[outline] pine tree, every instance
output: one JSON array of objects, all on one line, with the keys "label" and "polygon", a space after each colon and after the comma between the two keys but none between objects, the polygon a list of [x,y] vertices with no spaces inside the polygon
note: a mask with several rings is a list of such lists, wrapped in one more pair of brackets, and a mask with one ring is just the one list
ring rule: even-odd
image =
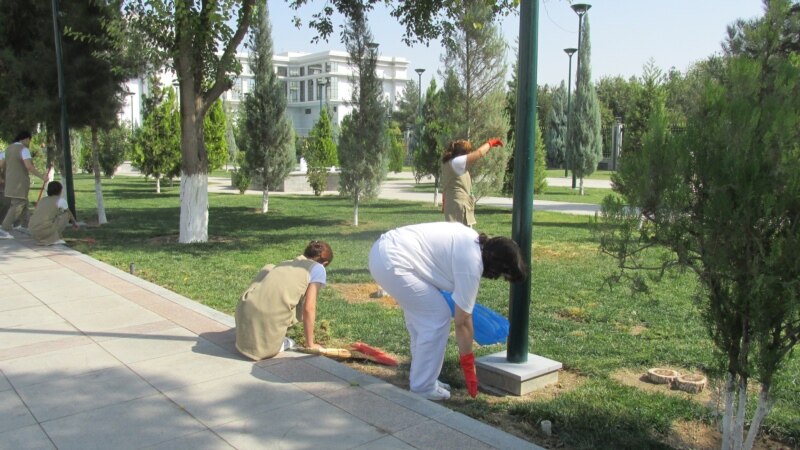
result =
[{"label": "pine tree", "polygon": [[351,65],[356,69],[352,80],[354,87],[351,102],[355,108],[342,124],[339,147],[339,157],[341,165],[340,194],[348,196],[354,203],[353,225],[358,227],[358,209],[361,201],[374,199],[378,195],[381,183],[385,177],[387,172],[389,145],[386,131],[387,125],[386,121],[387,111],[382,101],[382,87],[376,73],[377,51],[368,47],[373,38],[362,9],[351,15],[343,34]]},{"label": "pine tree", "polygon": [[255,25],[250,46],[252,50],[251,66],[254,74],[254,91],[246,96],[241,121],[240,133],[242,137],[241,148],[245,154],[245,163],[243,169],[250,177],[259,181],[262,192],[262,213],[268,212],[269,190],[277,190],[295,166],[295,148],[293,128],[286,114],[286,98],[281,85],[274,71],[272,62],[273,48],[268,8],[265,1],[257,6],[258,19]]},{"label": "pine tree", "polygon": [[209,170],[215,170],[223,167],[228,160],[229,155],[228,150],[228,143],[226,138],[227,120],[223,107],[222,101],[219,99],[213,103],[205,117],[204,122],[204,136],[208,158]]},{"label": "pine tree", "polygon": [[139,169],[145,176],[153,176],[156,181],[156,192],[161,193],[161,181],[162,177],[173,178],[180,174],[180,119],[175,92],[172,88],[163,89],[156,82],[152,88],[151,95],[145,98],[146,109],[144,111],[142,126],[138,128],[134,140],[134,146],[133,165]]},{"label": "pine tree", "polygon": [[432,80],[425,95],[422,107],[421,130],[419,142],[420,146],[413,155],[414,174],[417,181],[427,176],[432,176],[434,180],[434,206],[438,205],[438,189],[441,176],[442,153],[445,140],[449,138],[450,134],[442,112],[442,92],[437,90],[436,80]]},{"label": "pine tree", "polygon": [[392,121],[391,125],[387,130],[390,149],[389,170],[396,173],[402,172],[406,154],[406,150],[402,138],[402,132],[397,122]]},{"label": "pine tree", "polygon": [[580,181],[580,195],[584,194],[583,180],[585,176],[591,175],[595,171],[602,156],[602,143],[599,102],[591,78],[591,52],[588,14],[583,19],[582,41],[580,44],[578,81],[576,91],[572,101],[572,112],[568,140],[568,151],[569,167]]},{"label": "pine tree", "polygon": [[304,140],[306,146],[305,156],[308,166],[307,177],[310,185],[316,196],[320,196],[326,189],[328,173],[330,168],[338,164],[338,155],[337,146],[333,138],[333,131],[328,113],[327,108],[322,109],[319,119],[312,129],[307,139]]},{"label": "pine tree", "polygon": [[566,85],[562,82],[560,86],[554,91],[552,107],[546,119],[547,124],[545,134],[546,159],[549,167],[564,167],[566,160],[565,155],[565,151],[567,136],[567,106]]}]

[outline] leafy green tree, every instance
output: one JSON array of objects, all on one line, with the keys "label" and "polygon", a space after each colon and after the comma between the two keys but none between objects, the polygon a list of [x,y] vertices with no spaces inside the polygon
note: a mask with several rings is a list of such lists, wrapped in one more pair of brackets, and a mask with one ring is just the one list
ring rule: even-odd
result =
[{"label": "leafy green tree", "polygon": [[154,67],[159,68],[167,62],[176,73],[180,88],[181,207],[179,237],[179,243],[205,242],[208,238],[208,180],[209,158],[205,143],[204,118],[213,104],[231,85],[231,75],[239,71],[236,53],[253,20],[255,0],[221,0],[197,4],[191,1],[151,0],[123,0],[126,22],[131,25],[132,37],[142,46],[139,50]]},{"label": "leafy green tree", "polygon": [[580,181],[579,186],[580,195],[584,194],[583,180],[585,176],[591,175],[596,169],[602,155],[602,143],[599,102],[591,80],[591,53],[589,25],[588,15],[583,17],[582,41],[580,47],[578,81],[576,91],[572,101],[572,114],[567,141],[567,155],[570,169]]},{"label": "leafy green tree", "polygon": [[273,69],[272,59],[273,47],[267,3],[257,6],[258,20],[250,44],[253,51],[251,64],[255,77],[254,91],[246,97],[243,110],[242,133],[242,147],[245,151],[245,160],[244,169],[253,178],[259,180],[262,193],[262,213],[266,213],[268,209],[270,190],[277,190],[295,166],[295,148],[293,128],[286,114],[286,99],[281,83]]},{"label": "leafy green tree", "polygon": [[420,106],[419,97],[420,88],[413,79],[409,79],[406,83],[405,88],[401,96],[397,99],[396,106],[391,112],[391,119],[396,122],[401,130],[413,130],[417,122],[419,107]]},{"label": "leafy green tree", "polygon": [[354,202],[353,226],[358,226],[358,213],[360,202],[376,198],[380,190],[381,183],[386,176],[389,156],[389,141],[387,133],[387,109],[381,100],[382,96],[381,81],[376,74],[377,51],[369,48],[368,44],[374,41],[363,10],[353,12],[343,32],[343,39],[349,54],[349,59],[355,70],[352,78],[353,90],[351,103],[354,107],[347,120],[343,121],[339,142],[339,157],[341,164],[341,173],[339,183],[340,194],[347,196]]},{"label": "leafy green tree", "polygon": [[209,170],[215,170],[224,167],[229,158],[228,142],[226,136],[228,126],[225,112],[223,108],[222,101],[219,99],[213,103],[204,119],[204,137],[208,158]]},{"label": "leafy green tree", "polygon": [[[702,288],[698,304],[720,358],[725,381],[723,390],[722,449],[750,449],[773,404],[771,392],[780,388],[780,373],[800,336],[800,260],[800,159],[797,152],[800,139],[800,67],[795,43],[800,30],[800,9],[789,0],[771,0],[763,18],[735,24],[730,31],[721,70],[706,77],[699,106],[688,114],[685,132],[672,132],[669,111],[657,102],[639,151],[625,155],[625,164],[639,167],[639,174],[631,173],[624,201],[610,197],[602,207],[607,226],[600,227],[602,250],[619,258],[621,276],[630,277],[638,289],[648,288],[648,279],[639,271],[649,268],[661,273],[676,265],[694,271]],[[751,380],[760,383],[757,408],[748,408],[748,390]],[[647,266],[648,247],[667,248],[669,255],[659,252],[662,263]]]},{"label": "leafy green tree", "polygon": [[303,141],[306,147],[303,153],[308,165],[307,177],[310,185],[316,196],[320,196],[326,189],[328,174],[330,168],[338,164],[337,146],[333,138],[333,131],[327,109],[323,108],[319,119],[312,129],[307,139]]},{"label": "leafy green tree", "polygon": [[391,125],[387,130],[390,150],[389,155],[390,155],[389,162],[389,170],[396,173],[402,172],[406,154],[406,150],[404,145],[402,132],[397,122],[392,121]]},{"label": "leafy green tree", "polygon": [[180,174],[180,120],[175,92],[172,88],[162,89],[157,83],[153,85],[151,96],[146,96],[143,121],[141,127],[137,129],[134,139],[134,153],[132,163],[146,176],[153,176],[156,181],[156,192],[161,193],[161,181],[163,177],[172,178]]}]

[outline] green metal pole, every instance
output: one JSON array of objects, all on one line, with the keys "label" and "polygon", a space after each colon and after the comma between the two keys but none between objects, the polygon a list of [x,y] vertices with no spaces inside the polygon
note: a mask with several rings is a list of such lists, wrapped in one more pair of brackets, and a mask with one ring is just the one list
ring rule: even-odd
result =
[{"label": "green metal pole", "polygon": [[64,172],[65,186],[68,206],[74,217],[77,217],[75,206],[74,187],[73,183],[72,164],[69,135],[67,116],[67,107],[65,95],[63,62],[62,49],[62,34],[58,19],[59,13],[59,7],[58,0],[52,0],[52,7],[55,47],[58,81],[58,91],[61,108],[60,133],[61,142],[64,155]]},{"label": "green metal pole", "polygon": [[[530,268],[532,243],[533,195],[536,130],[538,34],[538,20],[539,0],[520,2],[520,17],[517,106],[516,111],[514,189],[512,219],[512,237],[521,248],[524,260]],[[507,353],[507,361],[514,363],[526,363],[528,355],[528,337],[531,281],[529,276],[524,282],[511,284],[509,306],[510,326]]]}]

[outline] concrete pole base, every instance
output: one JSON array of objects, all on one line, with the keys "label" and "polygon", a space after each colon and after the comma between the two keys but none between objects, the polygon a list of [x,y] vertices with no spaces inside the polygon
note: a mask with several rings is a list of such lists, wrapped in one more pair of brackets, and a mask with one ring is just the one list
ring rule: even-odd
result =
[{"label": "concrete pole base", "polygon": [[506,351],[496,353],[481,357],[476,360],[476,369],[479,381],[482,387],[494,392],[501,392],[517,396],[521,396],[558,381],[558,372],[562,367],[562,363],[529,353],[527,363],[513,363],[506,360]]}]

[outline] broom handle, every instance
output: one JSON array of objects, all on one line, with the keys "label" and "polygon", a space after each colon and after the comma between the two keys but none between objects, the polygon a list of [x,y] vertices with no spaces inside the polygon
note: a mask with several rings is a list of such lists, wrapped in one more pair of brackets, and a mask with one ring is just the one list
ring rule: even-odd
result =
[{"label": "broom handle", "polygon": [[37,204],[38,206],[38,202],[42,199],[43,193],[48,183],[54,175],[54,173],[52,174],[51,173],[52,170],[54,172],[53,167],[49,165],[46,172],[48,181],[43,181],[43,184],[41,189],[40,190],[37,200]]}]

